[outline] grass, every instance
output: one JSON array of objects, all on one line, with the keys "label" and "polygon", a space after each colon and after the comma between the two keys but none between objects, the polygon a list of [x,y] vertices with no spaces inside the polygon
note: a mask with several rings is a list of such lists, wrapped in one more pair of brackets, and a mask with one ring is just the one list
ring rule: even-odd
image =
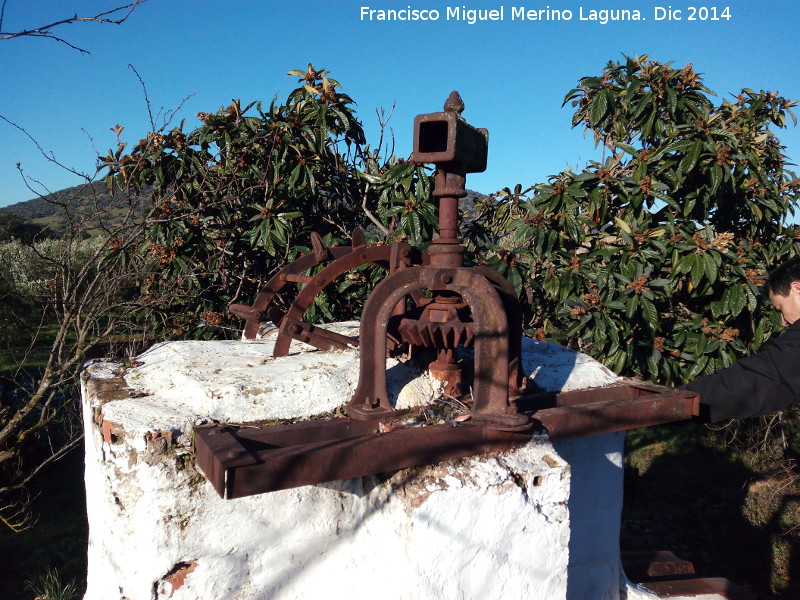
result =
[{"label": "grass", "polygon": [[758,461],[754,452],[732,450],[720,433],[698,424],[650,428],[629,432],[626,442],[626,491],[623,515],[624,531],[643,539],[646,550],[670,550],[693,563],[698,575],[725,577],[749,588],[761,598],[794,599],[800,597],[800,510],[798,504],[798,478],[791,460]]},{"label": "grass", "polygon": [[[77,593],[70,598],[78,598],[85,588],[88,529],[83,481],[83,450],[82,445],[51,466],[35,480],[31,490],[34,499],[32,507],[37,521],[33,527],[21,533],[14,533],[6,529],[0,531],[0,598],[7,600],[32,600],[37,589],[42,590],[59,582],[62,590],[72,581]],[[68,600],[70,595],[57,596],[52,600]]]},{"label": "grass", "polygon": [[25,354],[28,350],[17,343],[14,348],[0,349],[0,376],[12,377],[24,359],[25,369],[31,372],[39,372],[46,364],[54,340],[59,327],[58,323],[49,323],[42,326],[37,333],[36,343],[27,355]]},{"label": "grass", "polygon": [[46,570],[43,574],[36,575],[32,580],[26,582],[26,585],[38,600],[76,600],[78,596],[78,588],[74,580],[65,581],[62,575],[57,568]]}]

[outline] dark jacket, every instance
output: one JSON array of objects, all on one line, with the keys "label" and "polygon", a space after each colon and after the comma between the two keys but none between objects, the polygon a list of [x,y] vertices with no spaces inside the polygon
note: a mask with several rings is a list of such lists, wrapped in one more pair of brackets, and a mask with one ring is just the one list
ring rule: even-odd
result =
[{"label": "dark jacket", "polygon": [[713,422],[734,418],[747,417],[768,414],[787,407],[800,399],[800,319],[784,330],[781,335],[766,342],[757,353],[739,360],[731,366],[688,383],[683,388],[700,393],[701,414]]}]

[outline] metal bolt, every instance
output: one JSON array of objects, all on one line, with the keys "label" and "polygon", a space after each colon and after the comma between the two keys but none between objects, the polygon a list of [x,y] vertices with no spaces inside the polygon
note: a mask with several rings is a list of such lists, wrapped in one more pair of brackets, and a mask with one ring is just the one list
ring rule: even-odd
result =
[{"label": "metal bolt", "polygon": [[301,327],[297,324],[292,324],[289,328],[290,333],[297,335],[301,332]]}]

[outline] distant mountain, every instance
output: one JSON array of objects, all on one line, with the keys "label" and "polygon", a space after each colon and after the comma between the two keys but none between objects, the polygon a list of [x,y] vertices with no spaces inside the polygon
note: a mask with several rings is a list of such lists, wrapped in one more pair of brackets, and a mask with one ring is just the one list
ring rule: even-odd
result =
[{"label": "distant mountain", "polygon": [[62,204],[69,203],[71,207],[78,208],[82,206],[87,206],[107,208],[116,200],[121,201],[125,198],[125,194],[119,193],[112,196],[102,182],[93,182],[63,189],[48,195],[17,203],[4,207],[0,207],[0,213],[9,213],[30,221],[48,218],[63,212]]},{"label": "distant mountain", "polygon": [[459,200],[459,209],[465,213],[465,219],[467,222],[472,221],[475,217],[475,211],[474,206],[476,202],[486,197],[487,195],[473,190],[467,190],[467,196]]},{"label": "distant mountain", "polygon": [[[83,217],[91,221],[101,218],[106,221],[106,225],[113,224],[114,215],[122,216],[130,207],[130,199],[126,193],[118,192],[111,196],[103,182],[93,182],[60,190],[48,195],[17,203],[4,207],[0,207],[0,214],[10,215],[46,229],[56,235],[66,229],[66,216],[65,207],[69,206],[69,215]],[[467,221],[474,217],[474,203],[486,195],[472,190],[467,190],[467,197],[460,199],[459,208],[467,214]]]},{"label": "distant mountain", "polygon": [[47,195],[0,208],[0,215],[12,216],[43,228],[53,235],[58,235],[67,228],[67,216],[84,224],[89,235],[93,227],[102,223],[106,226],[119,222],[130,209],[132,204],[137,202],[140,198],[132,198],[123,192],[109,193],[103,182],[92,182],[57,191]]}]

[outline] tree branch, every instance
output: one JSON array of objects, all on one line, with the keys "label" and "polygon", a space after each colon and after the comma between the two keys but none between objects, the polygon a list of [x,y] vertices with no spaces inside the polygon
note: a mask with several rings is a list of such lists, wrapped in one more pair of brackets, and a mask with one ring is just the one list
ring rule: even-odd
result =
[{"label": "tree branch", "polygon": [[367,207],[367,200],[369,187],[370,187],[368,182],[365,187],[364,193],[362,197],[362,209],[366,215],[379,230],[387,237],[389,236],[389,229],[387,229]]},{"label": "tree branch", "polygon": [[[88,182],[91,181],[91,177],[87,174],[65,165],[57,160],[53,152],[48,153],[28,131],[23,127],[10,120],[6,117],[0,114],[0,120],[4,121],[21,132],[30,139],[42,155],[46,160],[77,176],[82,178]],[[16,167],[21,171],[19,162]]]},{"label": "tree branch", "polygon": [[131,3],[98,13],[92,16],[79,16],[77,13],[71,17],[61,19],[45,25],[13,32],[3,30],[5,11],[8,0],[4,0],[0,12],[0,40],[6,40],[21,37],[45,37],[64,44],[73,49],[85,54],[90,54],[90,52],[74,45],[64,39],[53,34],[51,30],[64,25],[81,22],[92,22],[119,25],[126,21],[137,7],[148,0],[135,0]]}]

